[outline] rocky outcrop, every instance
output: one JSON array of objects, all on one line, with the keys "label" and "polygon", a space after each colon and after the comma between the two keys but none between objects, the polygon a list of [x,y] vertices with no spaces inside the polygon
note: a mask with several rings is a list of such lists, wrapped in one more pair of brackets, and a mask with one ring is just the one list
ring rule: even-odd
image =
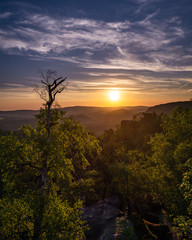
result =
[{"label": "rocky outcrop", "polygon": [[90,227],[90,232],[89,230],[86,234],[86,239],[89,240],[100,240],[115,239],[119,239],[120,233],[121,235],[123,225],[121,223],[125,223],[126,221],[126,227],[132,227],[131,223],[127,220],[124,214],[121,210],[121,204],[120,200],[117,196],[113,196],[108,198],[107,198],[96,203],[88,207],[84,207],[84,218],[88,223]]},{"label": "rocky outcrop", "polygon": [[[83,209],[84,213],[83,218],[89,223],[90,229],[86,234],[86,240],[136,240],[136,234],[133,228],[137,231],[137,239],[140,239],[144,234],[150,238],[162,240],[179,239],[174,237],[175,234],[171,227],[169,220],[165,211],[161,209],[155,211],[149,211],[141,217],[136,213],[137,218],[133,217],[134,213],[130,216],[133,222],[129,220],[126,215],[127,211],[123,211],[121,207],[121,202],[118,196],[111,196],[111,197],[101,200],[94,204],[90,206]],[[134,223],[134,228],[133,227],[133,223]]]}]

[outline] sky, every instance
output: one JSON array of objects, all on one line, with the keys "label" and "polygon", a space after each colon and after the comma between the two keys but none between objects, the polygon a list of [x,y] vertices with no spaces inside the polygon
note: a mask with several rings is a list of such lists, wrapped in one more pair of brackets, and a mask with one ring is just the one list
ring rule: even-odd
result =
[{"label": "sky", "polygon": [[[34,84],[40,84],[41,78],[39,71],[54,70],[60,76],[67,77],[67,89],[57,97],[57,102],[61,107],[72,106],[133,106],[140,105],[151,106],[162,103],[178,101],[189,101],[192,97],[192,0],[56,0],[0,0],[0,110],[33,109],[39,109],[42,105],[43,101],[34,90]],[[116,102],[111,101],[108,95],[111,90],[119,91],[120,97]]]}]

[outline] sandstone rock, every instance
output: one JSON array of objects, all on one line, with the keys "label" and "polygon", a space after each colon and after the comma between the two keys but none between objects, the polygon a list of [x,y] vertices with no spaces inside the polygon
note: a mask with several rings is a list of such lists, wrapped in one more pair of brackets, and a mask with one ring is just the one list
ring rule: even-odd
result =
[{"label": "sandstone rock", "polygon": [[121,204],[120,200],[118,196],[113,196],[108,198],[107,198],[96,203],[88,207],[84,207],[84,218],[88,223],[90,227],[90,231],[86,233],[86,239],[89,240],[97,240],[118,239],[126,239],[124,238],[118,238],[120,235],[121,229],[122,231],[120,223],[123,217],[127,222],[126,226],[131,226],[131,223],[127,220],[125,218],[124,214],[121,210]]}]

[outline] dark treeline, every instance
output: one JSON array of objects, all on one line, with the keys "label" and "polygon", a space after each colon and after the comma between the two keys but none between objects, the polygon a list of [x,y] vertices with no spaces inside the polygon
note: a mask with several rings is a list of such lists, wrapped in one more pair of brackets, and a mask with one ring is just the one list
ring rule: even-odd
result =
[{"label": "dark treeline", "polygon": [[[105,131],[98,139],[72,118],[66,118],[64,112],[52,108],[50,115],[52,124],[49,140],[47,142],[46,117],[46,110],[42,109],[37,117],[38,121],[36,127],[25,126],[15,133],[1,132],[0,145],[1,149],[0,160],[1,165],[0,220],[0,239],[83,239],[88,227],[81,217],[81,209],[83,205],[88,205],[96,201],[115,194],[120,196],[122,201],[122,207],[133,224],[137,239],[172,239],[176,235],[182,239],[191,239],[192,234],[191,230],[192,224],[191,218],[192,208],[191,186],[192,170],[192,163],[191,159],[192,153],[192,111],[184,108],[176,108],[169,116],[152,113],[143,113],[142,117],[131,120],[124,120],[115,130],[111,129]],[[42,191],[42,165],[45,158],[46,159],[47,175],[46,186]],[[39,222],[39,237],[35,238],[35,222]]]},{"label": "dark treeline", "polygon": [[144,113],[141,118],[122,122],[115,130],[107,130],[100,138],[102,149],[102,157],[98,165],[98,171],[100,171],[103,177],[103,191],[104,195],[118,194],[121,196],[124,206],[127,210],[128,217],[134,222],[134,226],[138,239],[175,239],[176,234],[181,239],[192,239],[192,231],[191,212],[192,214],[191,180],[192,174],[191,169],[192,146],[191,142],[192,134],[192,110],[181,108],[176,108],[169,116],[163,115],[157,115],[154,113]]}]

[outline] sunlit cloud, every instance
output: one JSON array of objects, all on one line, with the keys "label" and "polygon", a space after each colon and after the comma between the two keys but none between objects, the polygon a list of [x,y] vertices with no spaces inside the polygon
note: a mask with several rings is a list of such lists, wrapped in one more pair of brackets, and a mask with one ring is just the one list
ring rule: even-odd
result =
[{"label": "sunlit cloud", "polygon": [[21,84],[5,83],[7,84],[3,84],[0,89],[0,98],[9,98],[7,97],[14,98],[30,98],[34,91],[33,90],[30,86],[26,87],[26,85]]},{"label": "sunlit cloud", "polygon": [[[147,93],[173,91],[178,91],[187,92],[191,88],[192,58],[192,49],[191,44],[184,44],[190,42],[190,34],[187,29],[183,27],[182,20],[178,15],[171,15],[162,21],[159,17],[161,13],[158,8],[155,10],[144,14],[139,18],[126,20],[110,21],[99,20],[86,18],[68,17],[56,17],[40,12],[32,12],[22,11],[19,18],[11,18],[15,15],[8,11],[0,14],[0,18],[2,22],[9,18],[11,19],[6,25],[6,27],[0,26],[0,50],[8,54],[12,54],[24,56],[29,60],[36,61],[54,61],[60,65],[64,64],[73,65],[73,70],[70,74],[70,83],[68,87],[69,91],[84,91],[88,92],[99,91],[104,91],[108,89],[115,88],[136,93],[143,92]],[[1,92],[11,95],[16,89],[18,93],[24,90],[29,93],[32,88],[28,85],[34,81],[39,81],[32,76],[25,81],[23,80],[21,85],[9,82],[1,86]],[[136,13],[139,15],[147,5],[157,0],[137,0],[138,6]]]},{"label": "sunlit cloud", "polygon": [[19,88],[17,87],[21,88],[21,87],[25,88],[26,86],[22,84],[10,83],[5,83],[4,86],[8,87],[12,87]]},{"label": "sunlit cloud", "polygon": [[[157,14],[153,13],[141,21],[135,22],[123,21],[125,22],[106,22],[87,19],[66,18],[62,19],[56,19],[46,16],[38,14],[26,15],[23,20],[18,21],[15,28],[10,26],[7,30],[0,28],[0,38],[1,36],[0,48],[6,51],[16,52],[26,54],[30,54],[30,57],[39,55],[60,60],[78,63],[85,67],[93,67],[110,68],[115,66],[124,69],[161,69],[169,66],[170,61],[173,62],[170,66],[174,66],[174,61],[178,59],[182,62],[182,58],[185,57],[183,46],[173,44],[178,40],[184,38],[185,34],[179,23],[174,27],[164,23],[160,24],[159,22],[154,23],[149,20]],[[172,48],[180,48],[179,54]]]}]

